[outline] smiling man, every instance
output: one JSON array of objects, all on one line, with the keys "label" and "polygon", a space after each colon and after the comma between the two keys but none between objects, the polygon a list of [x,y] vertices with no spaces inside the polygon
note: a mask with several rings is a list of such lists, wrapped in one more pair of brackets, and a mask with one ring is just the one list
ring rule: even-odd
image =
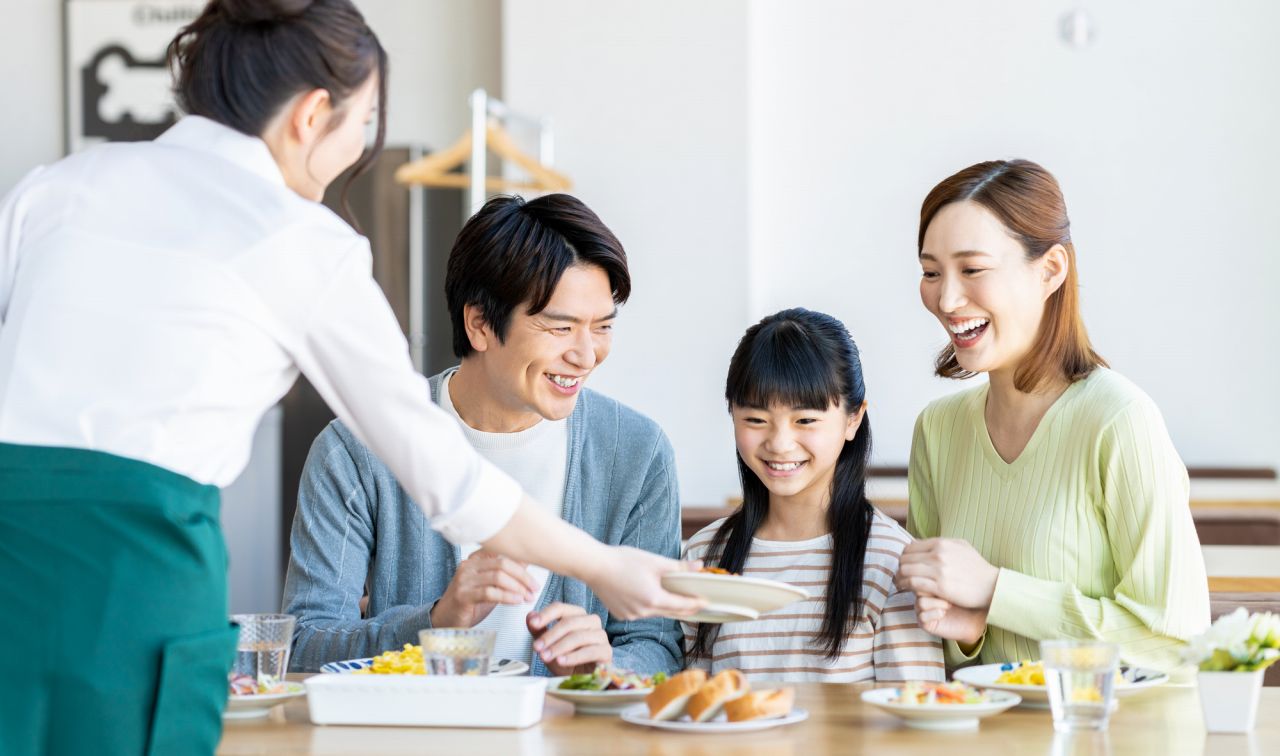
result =
[{"label": "smiling man", "polygon": [[[605,543],[626,545],[673,557],[679,554],[679,510],[673,450],[654,421],[585,387],[590,375],[608,357],[617,309],[631,294],[626,255],[619,241],[591,210],[573,196],[554,194],[527,202],[506,196],[491,200],[463,228],[450,255],[445,289],[459,366],[430,379],[432,399],[459,421],[467,438],[481,454],[515,478],[541,505]],[[291,538],[291,552],[283,610],[298,617],[291,668],[312,672],[325,662],[369,656],[418,641],[418,630],[433,627],[480,627],[497,631],[495,657],[529,662],[534,674],[569,674],[604,662],[646,673],[678,670],[682,661],[678,624],[660,618],[625,622],[613,618],[583,583],[480,551],[476,545],[455,547],[436,534],[387,468],[337,420],[315,440],[305,466]],[[368,605],[362,616],[359,600],[367,590]]]}]

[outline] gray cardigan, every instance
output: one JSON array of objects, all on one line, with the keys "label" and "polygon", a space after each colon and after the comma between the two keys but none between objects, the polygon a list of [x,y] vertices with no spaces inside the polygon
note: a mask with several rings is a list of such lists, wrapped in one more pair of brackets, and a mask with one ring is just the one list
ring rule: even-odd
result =
[{"label": "gray cardigan", "polygon": [[[425,517],[388,470],[341,422],[334,420],[315,440],[305,463],[291,535],[291,552],[284,590],[283,611],[298,617],[290,669],[311,672],[330,661],[367,657],[417,641],[418,630],[431,627],[430,610],[448,586],[459,561],[459,550],[430,528]],[[603,542],[631,546],[678,559],[680,548],[680,513],[673,449],[655,422],[607,397],[584,389],[568,422],[568,457],[563,518]],[[599,615],[614,648],[614,665],[647,673],[677,671],[683,664],[679,623],[661,618],[627,621],[615,619],[582,581],[551,574],[537,608],[556,602],[575,604]],[[445,371],[430,379],[432,399],[436,400]],[[535,653],[531,674],[551,674]],[[359,601],[368,587],[368,619],[361,619]]]}]

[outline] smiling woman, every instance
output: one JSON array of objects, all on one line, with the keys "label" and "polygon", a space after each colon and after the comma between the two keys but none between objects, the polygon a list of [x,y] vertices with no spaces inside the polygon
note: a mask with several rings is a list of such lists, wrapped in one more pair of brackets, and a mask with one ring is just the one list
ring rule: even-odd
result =
[{"label": "smiling woman", "polygon": [[987,373],[989,382],[931,403],[917,420],[909,469],[909,530],[920,539],[905,549],[896,584],[916,593],[921,624],[949,641],[948,664],[1038,659],[1038,641],[1063,638],[1103,639],[1120,643],[1125,662],[1168,670],[1178,664],[1178,647],[1209,623],[1206,571],[1188,506],[1188,475],[1171,442],[1158,409],[1141,390],[1111,370],[1090,345],[1079,311],[1074,249],[1064,200],[1054,177],[1037,164],[1020,160],[979,163],[939,183],[923,202],[919,234],[922,301],[951,338],[934,365],[938,375],[957,379]]}]

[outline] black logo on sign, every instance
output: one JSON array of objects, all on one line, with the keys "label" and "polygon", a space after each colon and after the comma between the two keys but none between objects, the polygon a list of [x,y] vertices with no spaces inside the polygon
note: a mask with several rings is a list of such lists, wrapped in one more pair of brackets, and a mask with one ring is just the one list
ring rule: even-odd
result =
[{"label": "black logo on sign", "polygon": [[[110,141],[143,141],[157,137],[177,120],[176,108],[169,97],[168,78],[169,73],[164,59],[150,61],[136,59],[131,52],[121,45],[113,44],[102,49],[81,69],[83,134],[87,137],[103,138]],[[147,102],[146,94],[154,93],[157,88],[166,96],[166,103]],[[120,115],[113,120],[107,120],[103,115],[104,106]]]}]

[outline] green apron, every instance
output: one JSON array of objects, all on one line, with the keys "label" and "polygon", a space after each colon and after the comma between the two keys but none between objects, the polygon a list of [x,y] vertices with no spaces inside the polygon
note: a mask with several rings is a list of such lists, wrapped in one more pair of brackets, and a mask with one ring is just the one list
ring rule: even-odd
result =
[{"label": "green apron", "polygon": [[228,623],[226,585],[227,556],[219,524],[219,490],[146,463],[86,450],[0,444],[0,653],[0,754],[212,754],[219,741],[227,692],[227,674],[234,660],[237,629]]}]

